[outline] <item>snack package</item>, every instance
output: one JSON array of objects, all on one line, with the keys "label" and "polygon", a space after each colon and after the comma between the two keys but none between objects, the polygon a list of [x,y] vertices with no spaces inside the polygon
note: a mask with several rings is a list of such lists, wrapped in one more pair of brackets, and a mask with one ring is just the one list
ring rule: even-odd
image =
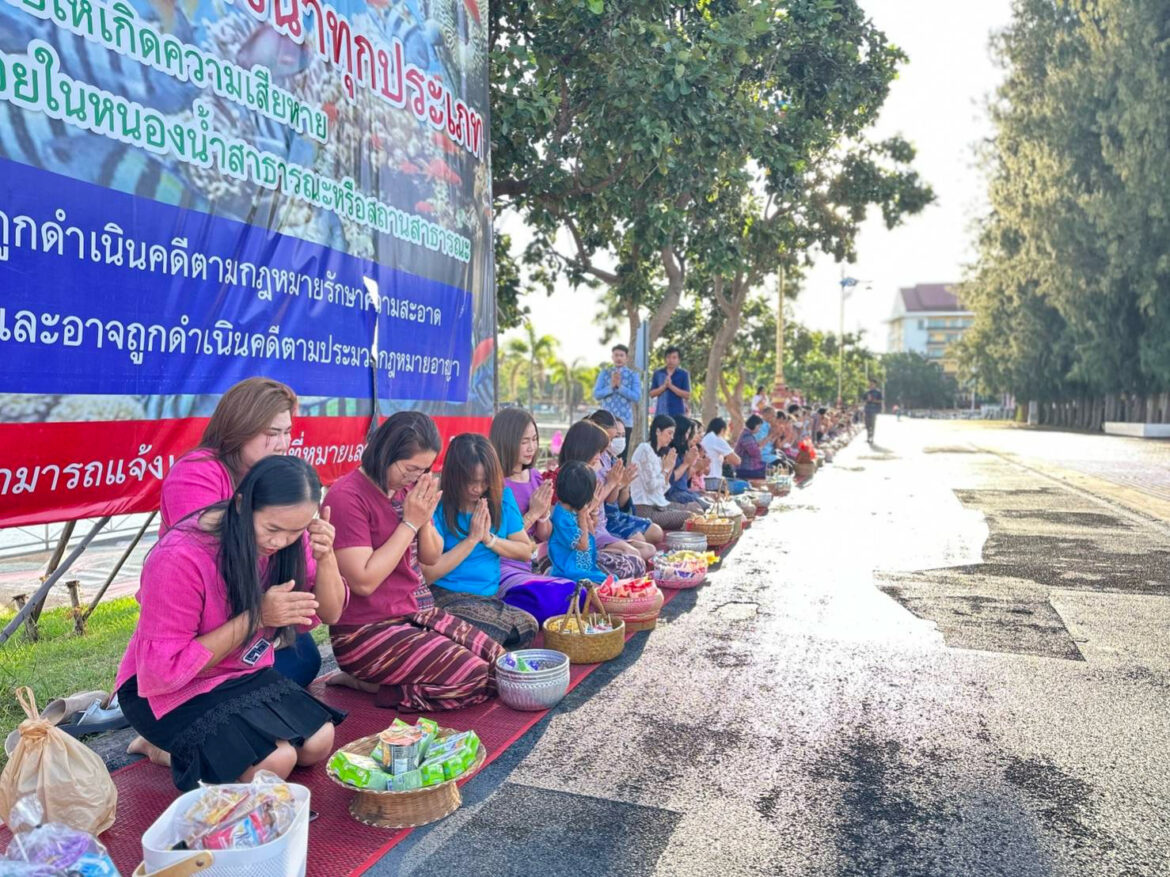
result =
[{"label": "snack package", "polygon": [[206,786],[192,805],[175,822],[177,842],[192,850],[206,849],[213,850],[253,848],[280,838],[292,825],[296,816],[296,803],[289,785],[272,772],[260,771],[248,786]]},{"label": "snack package", "polygon": [[423,787],[437,784],[445,781],[445,777],[442,765],[435,761],[425,761],[418,769]]},{"label": "snack package", "polygon": [[380,763],[373,758],[339,750],[330,758],[329,766],[342,781],[357,788],[378,791],[387,789],[388,776],[382,769]]},{"label": "snack package", "polygon": [[416,726],[424,731],[420,747],[420,758],[426,758],[429,747],[438,736],[440,729],[438,723],[430,719],[419,717],[416,722]]},{"label": "snack package", "polygon": [[453,753],[439,760],[446,780],[456,779],[468,770],[474,762],[477,754],[475,749],[468,746],[459,748]]},{"label": "snack package", "polygon": [[421,727],[406,725],[400,727],[392,726],[378,734],[381,746],[380,757],[383,768],[395,775],[408,772],[417,768],[419,764],[424,733]]},{"label": "snack package", "polygon": [[93,835],[58,823],[41,824],[43,809],[35,796],[26,796],[15,803],[9,815],[9,826],[13,833],[13,838],[0,864],[0,876],[5,877],[56,877],[67,874],[71,877],[121,877],[105,848]]},{"label": "snack package", "polygon": [[462,748],[469,748],[474,755],[478,750],[480,741],[475,731],[471,730],[454,734],[440,740],[433,744],[428,754],[427,761],[429,761],[452,754]]},{"label": "snack package", "polygon": [[421,771],[418,768],[398,775],[389,776],[390,784],[389,788],[393,791],[408,791],[421,788],[423,784]]}]

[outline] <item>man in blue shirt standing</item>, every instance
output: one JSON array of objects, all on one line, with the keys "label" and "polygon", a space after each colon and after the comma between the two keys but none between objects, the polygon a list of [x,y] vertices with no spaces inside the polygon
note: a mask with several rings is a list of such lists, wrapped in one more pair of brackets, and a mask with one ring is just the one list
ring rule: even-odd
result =
[{"label": "man in blue shirt standing", "polygon": [[674,416],[679,415],[685,416],[688,412],[688,403],[691,393],[691,386],[688,372],[680,367],[681,351],[677,346],[667,347],[665,356],[666,366],[654,372],[649,397],[657,399],[655,413]]},{"label": "man in blue shirt standing", "polygon": [[622,442],[622,448],[618,456],[625,460],[629,451],[628,446],[636,407],[641,401],[641,376],[638,371],[627,366],[629,351],[627,345],[617,344],[611,350],[613,366],[601,369],[595,382],[594,395],[600,406],[612,414],[625,426],[625,436]]}]

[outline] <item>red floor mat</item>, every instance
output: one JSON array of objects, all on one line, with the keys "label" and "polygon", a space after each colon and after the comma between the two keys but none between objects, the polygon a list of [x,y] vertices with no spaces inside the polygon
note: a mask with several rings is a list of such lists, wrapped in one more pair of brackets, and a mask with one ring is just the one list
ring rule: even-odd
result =
[{"label": "red floor mat", "polygon": [[[312,792],[312,808],[321,814],[311,825],[307,875],[311,877],[335,877],[347,874],[361,874],[410,832],[373,829],[350,818],[347,804],[352,793],[329,781],[321,764],[309,769],[295,771],[289,780],[306,785]],[[116,825],[101,836],[123,876],[129,877],[141,860],[141,835],[177,796],[168,770],[142,761],[115,772],[113,778],[119,794]],[[466,709],[430,715],[444,725],[459,730],[474,729],[488,750],[487,765],[545,716],[546,712],[518,712],[494,700]],[[326,688],[320,680],[313,685],[313,693],[349,713],[346,721],[337,728],[337,746],[386,728],[398,713],[375,707],[369,695],[339,688]],[[570,691],[600,664],[572,666]],[[664,590],[665,606],[679,591]],[[6,830],[0,835],[6,846],[8,839]]]}]

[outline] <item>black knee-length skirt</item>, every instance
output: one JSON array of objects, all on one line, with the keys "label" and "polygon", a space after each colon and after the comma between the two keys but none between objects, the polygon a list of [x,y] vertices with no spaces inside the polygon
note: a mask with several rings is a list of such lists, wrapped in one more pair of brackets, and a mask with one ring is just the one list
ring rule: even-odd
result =
[{"label": "black knee-length skirt", "polygon": [[119,688],[119,704],[134,729],[152,744],[170,753],[173,782],[182,792],[196,788],[199,783],[235,783],[246,770],[271,754],[282,739],[298,747],[328,722],[339,724],[347,715],[321,701],[273,669],[268,668],[223,683],[212,690],[193,698],[157,719],[146,700],[138,694],[136,677],[132,677]]}]

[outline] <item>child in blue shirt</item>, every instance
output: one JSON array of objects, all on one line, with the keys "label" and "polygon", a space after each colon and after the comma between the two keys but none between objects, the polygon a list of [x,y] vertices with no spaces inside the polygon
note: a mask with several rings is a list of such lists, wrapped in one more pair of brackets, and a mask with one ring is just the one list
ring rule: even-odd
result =
[{"label": "child in blue shirt", "polygon": [[556,488],[558,502],[551,514],[552,534],[548,544],[548,555],[552,563],[551,575],[576,581],[587,579],[597,583],[605,582],[607,575],[597,566],[597,550],[593,533],[596,525],[598,481],[592,469],[585,462],[574,461],[563,464],[558,470]]}]

